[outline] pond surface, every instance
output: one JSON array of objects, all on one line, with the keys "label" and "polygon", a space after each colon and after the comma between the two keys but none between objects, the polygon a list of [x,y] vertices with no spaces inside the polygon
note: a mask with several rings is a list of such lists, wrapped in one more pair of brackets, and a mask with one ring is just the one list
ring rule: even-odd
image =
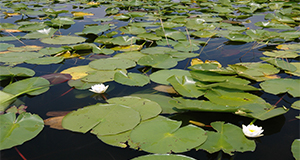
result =
[{"label": "pond surface", "polygon": [[[250,29],[254,30],[263,29],[269,32],[282,32],[286,29],[262,28],[254,23],[268,21],[265,17],[268,13],[273,14],[288,8],[294,4],[274,4],[284,6],[274,10],[268,1],[254,1],[263,6],[256,10],[247,3],[233,3],[227,6],[225,1],[183,1],[179,2],[171,1],[156,1],[164,13],[160,18],[152,20],[159,11],[150,7],[154,4],[141,1],[102,1],[89,7],[85,1],[57,1],[53,2],[44,0],[38,3],[31,1],[14,2],[0,1],[2,10],[11,13],[21,13],[24,8],[12,10],[12,4],[24,3],[35,10],[40,10],[44,8],[52,8],[56,10],[67,10],[61,14],[34,15],[30,16],[22,15],[7,16],[7,14],[1,13],[1,36],[23,36],[34,31],[10,32],[6,29],[19,29],[15,27],[9,28],[4,27],[5,23],[15,24],[19,27],[26,24],[21,22],[35,22],[48,24],[46,28],[58,29],[52,36],[65,35],[83,37],[87,39],[84,43],[88,42],[96,45],[103,49],[110,49],[117,46],[125,47],[120,43],[108,44],[93,41],[103,35],[107,35],[114,31],[119,32],[108,39],[127,35],[135,37],[141,33],[135,34],[137,29],[133,30],[131,34],[121,32],[120,27],[128,27],[129,23],[146,22],[152,22],[159,26],[138,27],[145,28],[148,33],[160,34],[156,29],[161,26],[161,21],[184,25],[169,28],[171,36],[167,37],[161,36],[160,41],[167,39],[171,42],[178,42],[183,40],[171,34],[171,28],[178,30],[181,34],[186,35],[185,46],[190,44],[190,39],[200,41],[195,43],[197,48],[189,52],[177,48],[182,53],[195,53],[194,56],[175,57],[179,59],[174,67],[153,67],[139,63],[133,67],[123,68],[129,73],[136,73],[148,76],[163,69],[169,70],[173,69],[190,70],[190,63],[193,58],[199,58],[203,60],[215,60],[225,68],[229,65],[244,62],[263,62],[260,58],[265,57],[264,52],[278,50],[277,46],[281,44],[299,44],[299,15],[294,23],[287,23],[298,37],[282,37],[254,39],[250,41],[236,40],[224,32],[240,35]],[[43,129],[37,136],[21,145],[0,151],[2,160],[13,160],[22,159],[18,153],[17,148],[28,160],[67,159],[91,159],[120,160],[131,159],[139,156],[152,154],[127,147],[121,148],[105,143],[89,132],[85,134],[68,130],[57,130],[45,125]],[[299,111],[291,107],[293,103],[299,100],[299,96],[294,96],[287,93],[273,94],[262,90],[246,91],[261,98],[272,105],[279,107],[285,106],[289,111],[264,120],[255,120],[255,125],[264,127],[264,136],[257,138],[248,138],[256,143],[255,151],[236,152],[231,156],[220,151],[211,154],[204,150],[187,149],[190,151],[175,153],[185,155],[198,160],[226,159],[261,160],[282,159],[289,160],[294,158],[290,148],[295,139],[299,139],[299,119],[294,117],[299,116]],[[150,82],[140,86],[127,85],[122,81],[113,80],[102,82],[109,86],[104,98],[91,92],[87,89],[81,89],[71,86],[66,82],[51,86],[49,90],[39,95],[33,96],[25,94],[17,98],[28,107],[25,111],[38,115],[44,120],[50,117],[46,114],[53,111],[72,111],[98,103],[107,103],[105,99],[142,94],[150,94],[176,98],[181,97],[194,100],[212,100],[203,96],[191,97],[178,94],[161,92],[152,88],[162,85],[151,80]],[[89,65],[91,61],[112,57],[125,52],[117,50],[112,53],[93,53],[90,48],[86,50],[73,50],[70,51],[81,55],[77,58],[64,58],[63,62],[56,64],[39,65],[21,62],[17,64],[1,61],[1,66],[13,66],[29,68],[35,71],[34,78],[53,73],[59,73],[69,68],[78,66]],[[191,120],[209,125],[213,122],[220,121],[232,124],[241,128],[242,124],[249,125],[254,118],[247,116],[242,116],[232,113],[218,111],[214,112],[191,111],[164,113],[160,115],[182,122],[181,126],[187,126]],[[33,45],[45,47],[52,47],[71,46],[77,43],[63,44],[43,43],[40,38],[14,40],[8,41],[1,39],[2,43],[12,44],[16,47],[27,45]],[[203,17],[218,18],[229,20],[228,26],[219,22],[223,20],[213,20],[189,26],[187,22],[180,22],[186,19],[191,19],[199,14]],[[137,41],[135,45],[143,45],[141,52],[147,48],[161,47],[176,48],[176,47],[168,45],[159,45],[159,41],[148,38]],[[63,25],[59,26],[45,22],[58,17],[72,17],[73,25]],[[99,26],[109,24],[110,29],[97,33],[82,34],[83,29],[92,26]],[[206,24],[214,24],[213,28],[204,28],[209,36],[196,36],[192,33],[200,30],[198,26]],[[281,70],[276,74],[282,78],[299,80],[298,75],[288,74],[281,68],[277,66]],[[12,81],[8,79],[1,80],[1,90],[11,83],[25,79],[24,77],[14,77]],[[77,11],[94,14],[89,16],[75,17],[70,12]],[[288,62],[299,63],[299,56],[293,58],[280,57]],[[256,81],[251,78],[250,85],[259,88],[262,81]],[[233,15],[249,15],[249,18],[227,18]],[[300,4],[296,2],[293,11],[300,13]],[[233,10],[235,6],[247,8],[247,13],[242,10]],[[201,127],[207,131],[216,131],[210,127]],[[136,15],[127,16],[131,11],[136,11]],[[176,88],[174,84],[170,85],[181,94],[181,90]],[[243,27],[247,30],[239,28],[230,30],[230,27]],[[244,22],[240,25],[232,24],[237,21]],[[107,21],[103,19],[95,21],[100,18],[112,18]],[[142,6],[149,8],[140,12]],[[124,8],[120,7],[122,2],[126,4]],[[226,9],[232,9],[232,11],[221,12]],[[296,49],[295,53],[299,55],[300,51]],[[300,90],[300,86],[292,86],[295,88]],[[119,18],[123,15],[130,17]],[[186,47],[187,51],[193,47]],[[102,55],[100,58],[93,55]],[[128,4],[124,2],[131,2],[134,4]],[[214,7],[214,2],[219,7]],[[86,83],[90,86],[94,83]],[[177,16],[175,21],[173,16]]]}]

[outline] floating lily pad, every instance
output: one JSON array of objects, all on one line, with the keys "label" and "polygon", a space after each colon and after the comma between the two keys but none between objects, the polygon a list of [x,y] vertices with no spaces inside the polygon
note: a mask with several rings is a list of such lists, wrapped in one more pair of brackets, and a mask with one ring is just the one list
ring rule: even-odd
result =
[{"label": "floating lily pad", "polygon": [[13,67],[0,66],[0,71],[1,69],[0,76],[6,76],[19,77],[17,76],[22,77],[30,77],[34,75],[35,73],[35,71],[28,68],[20,67],[15,67],[11,68]]},{"label": "floating lily pad", "polygon": [[295,109],[300,110],[300,100],[296,101],[290,106]]},{"label": "floating lily pad", "polygon": [[135,44],[136,40],[136,37],[121,36],[119,36],[117,37],[112,39],[110,42],[116,45],[130,45]]},{"label": "floating lily pad", "polygon": [[73,18],[65,16],[60,16],[62,17],[58,17],[51,20],[52,23],[57,26],[70,25],[75,24],[75,21],[74,23]]},{"label": "floating lily pad", "polygon": [[138,64],[141,65],[147,66],[151,66],[155,68],[161,68],[163,69],[175,67],[177,65],[177,61],[169,55],[163,54],[150,54],[152,55],[147,55],[142,57],[138,60]]},{"label": "floating lily pad", "polygon": [[281,69],[284,70],[292,72],[296,71],[297,68],[291,64],[287,62],[284,60],[277,58],[272,58],[264,57],[259,58],[261,59],[275,66],[276,66]]},{"label": "floating lily pad", "polygon": [[184,36],[184,33],[180,31],[173,29],[167,29],[161,30],[163,29],[158,29],[157,31],[156,29],[156,34],[159,36],[170,38],[174,39],[175,40],[186,40],[187,38],[185,34]]},{"label": "floating lily pad", "polygon": [[94,105],[88,106],[69,113],[63,118],[62,123],[63,128],[67,129],[72,131],[85,133],[92,129],[92,133],[99,135],[110,135],[119,133],[124,132],[133,128],[140,122],[140,113],[131,108],[123,105],[117,104],[101,104],[99,103]]},{"label": "floating lily pad", "polygon": [[169,70],[160,70],[151,74],[150,77],[151,80],[157,83],[162,84],[169,85],[169,81],[168,83],[167,79],[174,75],[181,77],[184,76],[191,76],[189,72],[186,70],[176,69],[173,69]]},{"label": "floating lily pad", "polygon": [[144,120],[152,118],[158,115],[162,110],[159,104],[153,101],[143,98],[131,96],[124,96],[126,97],[114,98],[108,99],[107,102],[111,104],[121,104],[130,107],[135,110],[139,112],[141,116],[141,120]]},{"label": "floating lily pad", "polygon": [[117,54],[114,56],[115,58],[124,59],[124,58],[126,59],[130,59],[136,62],[142,57],[146,55],[142,53],[137,51],[131,51],[129,52],[125,52]]},{"label": "floating lily pad", "polygon": [[300,79],[294,79],[286,78],[284,79],[276,79],[268,80],[259,84],[264,91],[273,94],[278,94],[287,92],[294,97],[300,97],[300,91],[298,86],[300,86]]},{"label": "floating lily pad", "polygon": [[39,57],[43,56],[42,55],[38,53],[34,52],[9,52],[11,53],[1,54],[0,55],[0,62],[17,63],[22,63],[27,60]]},{"label": "floating lily pad", "polygon": [[16,46],[14,44],[4,43],[0,43],[0,51],[4,51],[8,49],[7,48]]},{"label": "floating lily pad", "polygon": [[187,76],[184,76],[180,77],[174,75],[167,79],[167,80],[179,94],[180,94],[187,97],[192,97],[196,98],[202,96],[205,92],[199,89],[196,85],[196,83],[191,77]]},{"label": "floating lily pad", "polygon": [[204,144],[203,144],[199,147],[196,148],[199,149],[203,149],[210,153],[214,153],[221,150],[225,153],[230,154],[228,155],[233,155],[232,151],[233,152],[237,152],[254,151],[256,146],[254,141],[252,140],[248,140],[244,135],[241,128],[229,123],[224,124],[224,122],[212,122],[211,125],[218,132],[208,131],[207,133],[208,137]]},{"label": "floating lily pad", "polygon": [[96,35],[100,33],[104,32],[110,29],[109,25],[107,24],[103,25],[93,26],[86,26],[82,31],[82,33],[87,34],[96,34]]},{"label": "floating lily pad", "polygon": [[29,33],[22,37],[22,38],[27,39],[36,39],[41,38],[52,37],[57,30],[58,29],[49,28],[47,29],[41,30],[37,30]]},{"label": "floating lily pad", "polygon": [[[88,74],[88,75],[82,78],[82,81],[93,83],[102,83],[112,81],[114,80],[114,77],[115,73],[120,71],[121,70],[116,70],[110,71],[111,70],[99,71],[94,71],[96,70],[87,72]],[[122,70],[122,71],[126,73],[127,72],[126,70]]]},{"label": "floating lily pad", "polygon": [[82,37],[72,36],[56,36],[52,38],[45,38],[41,39],[41,42],[48,44],[74,44],[84,42],[86,39]]},{"label": "floating lily pad", "polygon": [[131,159],[134,160],[197,160],[195,159],[194,158],[183,155],[175,154],[154,154],[150,155],[141,156]]},{"label": "floating lily pad", "polygon": [[185,152],[201,144],[205,141],[207,137],[204,130],[200,128],[193,125],[188,125],[180,128],[181,122],[173,120],[160,116],[149,120],[139,125],[133,129],[130,135],[131,140],[135,143],[139,144],[141,150],[152,153],[168,153],[173,152],[177,153],[181,152]]},{"label": "floating lily pad", "polygon": [[59,57],[45,57],[41,58],[37,58],[28,60],[26,60],[25,63],[34,64],[43,65],[54,64],[62,62],[64,59],[65,58]]},{"label": "floating lily pad", "polygon": [[4,113],[5,109],[12,103],[16,100],[16,99],[13,94],[8,93],[1,91],[0,92],[0,112],[3,113]]},{"label": "floating lily pad", "polygon": [[165,54],[169,52],[175,52],[177,51],[171,48],[165,47],[149,47],[151,48],[147,48],[140,51],[143,53],[148,54]]},{"label": "floating lily pad", "polygon": [[69,68],[62,71],[60,72],[63,74],[69,74],[71,75],[73,80],[76,80],[84,77],[88,75],[88,72],[93,71],[97,71],[93,69],[87,65],[82,65],[84,66],[78,66]]},{"label": "floating lily pad", "polygon": [[54,55],[60,53],[61,53],[68,50],[69,49],[67,49],[60,47],[57,48],[53,47],[45,47],[47,48],[43,48],[39,50],[39,53],[45,55]]},{"label": "floating lily pad", "polygon": [[140,86],[140,87],[145,85],[149,83],[150,82],[149,78],[145,75],[136,73],[130,73],[126,74],[125,72],[119,71],[115,73],[114,78],[115,81],[124,85],[135,86]]},{"label": "floating lily pad", "polygon": [[89,66],[92,68],[99,70],[110,70],[121,69],[125,69],[133,67],[137,66],[135,65],[137,64],[133,61],[128,59],[110,58],[106,58],[108,59],[101,59],[95,60],[89,63]]},{"label": "floating lily pad", "polygon": [[8,149],[14,146],[20,145],[38,135],[42,130],[44,126],[43,118],[42,120],[38,115],[27,113],[25,112],[21,114],[16,118],[16,114],[14,113],[9,112],[0,116],[0,136],[0,150]]},{"label": "floating lily pad", "polygon": [[299,153],[300,147],[300,139],[295,139],[292,144],[291,147],[291,152],[292,152],[295,159],[298,160],[300,159],[300,151]]}]

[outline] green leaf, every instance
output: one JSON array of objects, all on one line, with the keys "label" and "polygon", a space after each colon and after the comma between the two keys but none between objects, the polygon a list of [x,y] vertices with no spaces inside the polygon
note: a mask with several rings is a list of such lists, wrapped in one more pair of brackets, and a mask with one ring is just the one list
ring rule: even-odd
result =
[{"label": "green leaf", "polygon": [[130,51],[128,52],[124,52],[114,55],[115,58],[124,59],[128,59],[132,60],[136,62],[142,57],[146,55],[138,51]]},{"label": "green leaf", "polygon": [[289,26],[284,24],[279,23],[265,22],[258,22],[254,23],[255,26],[264,27],[262,28],[267,28],[282,29],[293,29]]},{"label": "green leaf", "polygon": [[186,40],[187,38],[185,34],[184,36],[184,33],[180,31],[173,29],[167,29],[167,28],[163,30],[162,29],[158,29],[155,31],[158,36],[160,36],[174,39],[175,40]]},{"label": "green leaf", "polygon": [[276,79],[268,80],[259,84],[262,89],[266,92],[273,94],[278,94],[287,92],[294,97],[300,97],[300,91],[298,86],[300,86],[300,79],[294,79],[287,78],[283,79]]},{"label": "green leaf", "polygon": [[224,36],[231,41],[246,42],[250,42],[254,41],[250,36],[242,34],[229,33],[228,36]]},{"label": "green leaf", "polygon": [[74,44],[84,42],[86,39],[82,37],[72,36],[56,36],[52,38],[45,38],[41,39],[41,42],[48,44]]},{"label": "green leaf", "polygon": [[154,154],[150,155],[147,155],[136,157],[130,160],[197,160],[195,159],[194,158],[183,155],[177,154]]},{"label": "green leaf", "polygon": [[18,30],[27,31],[34,31],[45,28],[46,26],[47,28],[47,25],[43,23],[31,22],[33,23],[30,23],[23,25],[18,28]]},{"label": "green leaf", "polygon": [[160,70],[155,72],[150,75],[150,79],[155,82],[160,84],[169,85],[169,81],[168,83],[167,79],[174,75],[181,77],[184,76],[191,76],[189,72],[190,71],[179,69],[172,69],[168,70]]},{"label": "green leaf", "polygon": [[66,16],[60,16],[62,17],[58,17],[51,20],[52,23],[57,26],[70,25],[74,24],[76,23],[72,20],[74,19]]},{"label": "green leaf", "polygon": [[167,79],[167,80],[179,94],[180,94],[187,97],[192,97],[196,98],[201,96],[204,95],[205,92],[200,90],[197,87],[195,83],[196,83],[192,78],[188,76],[184,76],[180,77],[174,75]]},{"label": "green leaf", "polygon": [[110,135],[119,133],[124,132],[130,130],[136,126],[140,121],[140,113],[131,108],[123,105],[117,104],[102,104],[98,103],[98,104],[87,106],[76,111],[72,111],[63,118],[62,123],[63,128],[67,129],[72,131],[85,133],[92,129],[91,133],[98,135]]},{"label": "green leaf", "polygon": [[248,104],[257,103],[263,104],[266,103],[263,99],[253,94],[242,92],[233,92],[224,90],[216,89],[211,89],[213,90],[208,90],[204,96],[212,102],[216,104],[222,105],[227,106],[225,105],[232,106],[239,106]]},{"label": "green leaf", "polygon": [[281,69],[284,70],[293,72],[297,70],[297,68],[291,64],[279,58],[274,58],[263,57],[259,58],[261,59],[275,66],[276,66]]},{"label": "green leaf", "polygon": [[100,33],[104,32],[110,29],[110,26],[107,24],[103,25],[93,26],[86,26],[82,31],[82,33],[87,34],[96,34],[96,35]]},{"label": "green leaf", "polygon": [[270,52],[269,51],[263,52],[264,55],[272,57],[288,58],[295,58],[299,56],[296,51],[275,51],[277,50]]},{"label": "green leaf", "polygon": [[152,55],[147,55],[142,57],[138,60],[138,64],[141,65],[147,66],[151,66],[155,68],[160,68],[165,69],[175,67],[177,65],[177,61],[169,55],[163,54],[150,54]]},{"label": "green leaf", "polygon": [[[115,73],[121,71],[119,70],[114,70],[112,71],[109,70],[105,71],[92,71],[86,72],[89,74],[81,79],[81,80],[86,82],[97,83],[102,83],[112,81],[114,80],[114,77]],[[121,70],[125,72],[127,71],[125,70]]]},{"label": "green leaf", "polygon": [[29,33],[22,37],[22,38],[27,39],[32,39],[45,38],[52,37],[57,30],[57,29],[52,28],[48,28],[48,29],[41,30],[37,30]]},{"label": "green leaf", "polygon": [[108,58],[106,59],[101,59],[95,60],[89,63],[89,66],[92,68],[99,70],[110,70],[121,69],[125,69],[133,67],[137,66],[136,65],[136,63],[132,60],[126,59],[112,58]]},{"label": "green leaf", "polygon": [[44,57],[42,58],[38,58],[27,60],[26,59],[25,63],[34,64],[42,65],[55,64],[62,62],[64,59],[63,57]]},{"label": "green leaf", "polygon": [[296,101],[290,106],[295,109],[300,110],[300,100]]},{"label": "green leaf", "polygon": [[140,143],[140,149],[151,153],[168,153],[173,152],[177,153],[181,152],[185,152],[201,144],[205,141],[207,137],[204,130],[200,128],[193,125],[188,125],[180,128],[181,122],[173,120],[160,116],[159,117],[146,121],[142,123],[133,129],[130,135],[131,140],[135,143]]},{"label": "green leaf", "polygon": [[135,86],[139,86],[141,87],[149,83],[150,82],[149,78],[145,75],[136,73],[128,73],[128,75],[125,75],[127,74],[121,71],[117,71],[119,72],[116,72],[114,76],[114,80],[118,83],[120,83],[124,85]]},{"label": "green leaf", "polygon": [[42,55],[38,53],[34,52],[8,52],[10,53],[0,54],[0,62],[17,63],[22,63],[27,60],[39,57],[43,56]]},{"label": "green leaf", "polygon": [[142,34],[138,34],[137,37],[142,39],[149,40],[156,40],[154,41],[158,40],[163,39],[155,34],[151,33],[140,33]]},{"label": "green leaf", "polygon": [[10,47],[14,47],[15,45],[14,44],[4,43],[0,43],[0,51],[4,51],[8,49]]},{"label": "green leaf", "polygon": [[300,149],[300,139],[295,139],[292,144],[291,147],[291,151],[293,155],[296,160],[300,160],[300,151],[299,153]]},{"label": "green leaf", "polygon": [[169,52],[175,52],[177,51],[171,48],[165,47],[149,47],[151,48],[142,49],[141,52],[147,54],[165,54]]},{"label": "green leaf", "polygon": [[108,99],[107,102],[111,104],[121,104],[130,107],[135,110],[138,111],[141,116],[141,121],[152,118],[156,116],[161,113],[162,110],[159,104],[153,101],[143,98],[131,96],[124,96],[126,97],[114,98]]},{"label": "green leaf", "polygon": [[121,27],[119,30],[124,33],[126,34],[130,34],[135,35],[145,33],[146,31],[145,29],[141,27],[131,26],[123,26],[125,27]]},{"label": "green leaf", "polygon": [[283,114],[287,112],[288,110],[282,107],[278,108],[275,108],[269,104],[265,103],[266,104],[251,103],[253,104],[249,104],[240,106],[241,109],[244,110],[248,110],[246,114],[242,112],[242,113],[238,115],[240,115],[249,117],[258,119],[263,121],[264,120],[272,118],[276,116],[282,115]]},{"label": "green leaf", "polygon": [[121,36],[119,36],[114,38],[110,41],[110,42],[116,45],[130,45],[135,44],[136,41],[136,37]]},{"label": "green leaf", "polygon": [[225,124],[223,123],[225,122],[212,122],[211,125],[217,132],[209,131],[207,133],[208,137],[204,144],[203,144],[199,147],[196,148],[199,149],[203,149],[210,153],[214,153],[221,150],[225,153],[230,154],[228,155],[233,155],[232,151],[233,152],[237,152],[254,151],[256,146],[254,141],[252,140],[248,140],[244,135],[241,128],[229,123]]},{"label": "green leaf", "polygon": [[30,77],[34,75],[35,73],[35,71],[28,68],[20,67],[15,67],[11,68],[13,67],[0,66],[0,71],[1,69],[0,76],[5,76],[20,77]]},{"label": "green leaf", "polygon": [[16,114],[12,113],[8,113],[1,115],[0,116],[0,150],[8,149],[14,146],[23,144],[25,142],[33,138],[39,134],[42,130],[44,126],[44,124],[43,119],[42,119],[37,115],[24,112],[24,113],[20,114],[16,119]]},{"label": "green leaf", "polygon": [[192,35],[202,38],[206,38],[211,37],[217,34],[217,33],[204,30],[200,31],[197,31],[192,33]]},{"label": "green leaf", "polygon": [[4,113],[5,109],[12,103],[16,100],[16,99],[13,94],[8,93],[1,91],[0,92],[0,113]]},{"label": "green leaf", "polygon": [[3,90],[5,92],[15,95],[20,95],[25,93],[31,95],[37,95],[41,94],[45,92],[49,89],[50,82],[47,80],[43,78],[39,77],[31,77],[33,78],[24,79],[13,83],[6,86]]}]

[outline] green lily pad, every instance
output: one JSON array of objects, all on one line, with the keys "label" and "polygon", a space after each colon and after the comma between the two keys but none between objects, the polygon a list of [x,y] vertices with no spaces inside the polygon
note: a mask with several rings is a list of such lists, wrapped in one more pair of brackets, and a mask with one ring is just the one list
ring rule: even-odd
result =
[{"label": "green lily pad", "polygon": [[16,100],[16,99],[13,94],[8,93],[1,91],[0,92],[0,112],[3,113],[4,113],[5,109],[12,103]]},{"label": "green lily pad", "polygon": [[246,42],[250,42],[254,41],[250,36],[242,34],[239,34],[229,33],[228,36],[224,36],[231,41]]},{"label": "green lily pad", "polygon": [[42,56],[41,54],[34,52],[9,52],[11,53],[0,54],[0,62],[13,63],[22,63],[27,60],[40,57]]},{"label": "green lily pad", "polygon": [[176,108],[177,107],[173,105],[169,103],[169,102],[173,100],[172,98],[167,96],[156,94],[133,94],[130,96],[134,96],[143,98],[148,99],[152,101],[156,102],[161,106],[162,110],[162,114],[171,114],[179,112],[180,111]]},{"label": "green lily pad", "polygon": [[134,61],[136,62],[142,57],[146,55],[138,51],[128,51],[130,52],[125,52],[114,55],[115,58],[123,59],[126,58],[124,59],[129,59]]},{"label": "green lily pad", "polygon": [[63,128],[73,131],[78,132],[85,133],[92,129],[91,133],[98,135],[110,135],[119,133],[124,132],[133,128],[140,122],[140,113],[131,108],[123,105],[117,104],[101,104],[99,103],[94,105],[88,106],[69,113],[63,118],[62,123]]},{"label": "green lily pad", "polygon": [[181,152],[185,152],[201,144],[205,141],[207,137],[204,130],[200,128],[193,125],[188,125],[180,128],[181,122],[173,120],[160,116],[156,117],[158,118],[151,119],[139,125],[133,129],[130,135],[131,140],[135,143],[138,143],[141,150],[152,153],[168,153],[173,152],[177,153]]},{"label": "green lily pad", "polygon": [[130,107],[135,110],[139,112],[141,116],[141,121],[152,118],[156,116],[161,113],[162,110],[159,104],[153,101],[143,98],[131,96],[124,96],[126,97],[114,98],[108,99],[107,102],[111,104],[121,104]]},{"label": "green lily pad", "polygon": [[169,55],[163,54],[150,54],[152,55],[147,55],[142,57],[138,60],[138,64],[140,65],[147,66],[151,66],[155,68],[160,68],[165,69],[175,67],[177,65],[177,61]]},{"label": "green lily pad", "polygon": [[266,92],[273,94],[278,94],[287,92],[294,97],[300,97],[300,91],[298,86],[300,86],[300,79],[294,79],[287,78],[283,79],[276,79],[268,80],[259,84],[262,89]]},{"label": "green lily pad", "polygon": [[129,73],[127,74],[121,71],[119,71],[115,73],[114,78],[115,81],[124,85],[135,86],[139,86],[141,87],[149,83],[150,82],[149,78],[145,75],[136,73]]},{"label": "green lily pad", "polygon": [[184,33],[180,31],[173,29],[167,29],[167,28],[163,30],[162,29],[158,29],[155,31],[158,36],[160,36],[170,38],[176,40],[186,40],[187,38],[185,34],[184,36]]},{"label": "green lily pad", "polygon": [[103,25],[93,26],[86,26],[82,31],[82,33],[87,34],[96,34],[96,35],[100,33],[104,32],[110,29],[110,26],[107,24]]},{"label": "green lily pad", "polygon": [[233,155],[232,151],[233,152],[237,152],[254,151],[256,146],[254,141],[252,140],[248,140],[244,135],[241,128],[229,123],[225,124],[223,123],[225,122],[212,122],[211,125],[217,132],[209,131],[207,133],[208,137],[204,144],[200,145],[202,146],[197,147],[197,149],[203,149],[210,153],[214,153],[221,150],[225,153],[230,154],[228,155]]},{"label": "green lily pad", "polygon": [[287,62],[286,61],[279,58],[274,58],[262,57],[259,59],[261,59],[275,66],[276,66],[281,69],[284,70],[288,71],[293,72],[297,70],[297,68],[291,64]]},{"label": "green lily pad", "polygon": [[41,39],[41,42],[48,44],[74,44],[84,42],[86,39],[82,37],[72,36],[56,36],[52,38],[45,38]]},{"label": "green lily pad", "polygon": [[119,37],[113,38],[112,39],[110,42],[116,45],[122,45],[120,46],[125,45],[130,45],[135,44],[136,40],[136,37],[121,36],[117,36]]},{"label": "green lily pad", "polygon": [[44,124],[43,119],[38,116],[38,115],[27,113],[25,112],[21,114],[16,118],[16,113],[10,113],[12,112],[1,115],[0,116],[0,143],[0,150],[8,149],[14,146],[20,145],[38,135],[42,130],[44,126]]},{"label": "green lily pad", "polygon": [[34,64],[42,65],[55,64],[62,62],[64,59],[63,57],[45,57],[41,58],[38,58],[26,60],[25,63]]},{"label": "green lily pad", "polygon": [[130,136],[131,130],[117,134],[111,135],[107,135],[101,136],[103,135],[97,135],[98,138],[105,143],[110,145],[119,147],[124,148],[125,148],[129,145],[126,144],[129,144],[131,149],[132,148],[137,149],[137,146],[130,141]]},{"label": "green lily pad", "polygon": [[131,159],[132,160],[197,160],[195,159],[194,158],[183,155],[175,154],[154,154],[150,155],[141,156]]},{"label": "green lily pad", "polygon": [[89,66],[92,68],[99,70],[110,70],[121,69],[125,69],[133,67],[137,66],[136,65],[136,63],[132,60],[126,59],[112,58],[108,58],[106,59],[101,59],[95,60],[89,63]]},{"label": "green lily pad", "polygon": [[179,94],[180,94],[187,97],[192,97],[196,98],[201,96],[204,95],[205,92],[201,90],[200,91],[198,87],[197,89],[196,83],[192,78],[188,76],[184,76],[180,77],[174,75],[167,79],[167,80]]},{"label": "green lily pad", "polygon": [[273,51],[271,52],[267,51],[262,53],[264,54],[264,55],[272,57],[288,58],[295,58],[299,56],[297,53],[298,52],[292,51]]},{"label": "green lily pad", "polygon": [[[112,81],[114,80],[114,77],[115,73],[121,71],[119,70],[112,70],[114,71],[109,70],[101,71],[103,70],[99,71],[87,71],[88,75],[82,78],[81,80],[86,82],[95,83],[102,83]],[[126,70],[122,70],[122,71],[126,73]]]},{"label": "green lily pad", "polygon": [[293,29],[289,26],[284,24],[279,23],[265,22],[256,22],[254,25],[265,28],[269,28],[280,29]]},{"label": "green lily pad", "polygon": [[290,106],[295,109],[300,110],[300,100],[296,101]]},{"label": "green lily pad", "polygon": [[149,47],[151,48],[142,49],[141,52],[147,54],[165,54],[169,52],[175,52],[177,51],[171,48],[165,47]]},{"label": "green lily pad", "polygon": [[155,82],[160,84],[169,85],[169,81],[168,83],[167,79],[174,75],[181,77],[184,76],[191,76],[189,72],[187,70],[175,69],[172,69],[168,70],[160,70],[155,72],[150,75],[150,79]]},{"label": "green lily pad", "polygon": [[28,39],[34,39],[43,38],[52,37],[57,30],[58,29],[51,28],[47,28],[49,29],[37,30],[36,30],[27,34],[21,38]]},{"label": "green lily pad", "polygon": [[4,51],[8,49],[7,48],[16,46],[14,44],[4,43],[0,43],[0,51]]},{"label": "green lily pad", "polygon": [[26,24],[19,27],[18,30],[27,31],[34,31],[45,28],[46,26],[47,28],[47,25],[43,23],[40,23],[35,22],[27,24]]},{"label": "green lily pad", "polygon": [[73,87],[80,90],[85,90],[91,88],[91,86],[98,84],[100,83],[98,82],[87,82],[83,81],[80,79],[74,80],[72,79],[68,81],[68,85],[71,87]]},{"label": "green lily pad", "polygon": [[274,107],[267,103],[263,104],[253,103],[251,104],[249,104],[240,106],[241,109],[244,110],[248,110],[247,113],[245,113],[241,112],[239,115],[245,116],[258,119],[263,121],[264,120],[268,119],[284,114],[289,110],[282,107],[278,108],[274,108]]},{"label": "green lily pad", "polygon": [[5,76],[20,77],[30,77],[34,75],[35,73],[35,71],[28,68],[22,67],[15,67],[11,68],[13,67],[0,66],[0,71],[1,69],[0,76]]},{"label": "green lily pad", "polygon": [[149,33],[140,33],[142,34],[138,34],[137,37],[142,39],[149,40],[156,40],[154,41],[159,40],[163,38],[156,35],[157,34]]},{"label": "green lily pad", "polygon": [[146,31],[145,29],[141,27],[131,26],[123,26],[125,27],[121,27],[119,30],[124,33],[127,34],[137,35],[140,34],[147,32]]},{"label": "green lily pad", "polygon": [[299,154],[300,146],[300,139],[295,139],[292,144],[291,147],[291,151],[295,159],[298,160],[300,159],[300,152]]},{"label": "green lily pad", "polygon": [[238,106],[255,103],[265,104],[266,102],[261,98],[253,94],[242,92],[231,92],[218,89],[214,89],[212,90],[208,90],[204,96],[212,102],[216,104],[222,105],[227,106],[225,105],[232,106]]},{"label": "green lily pad", "polygon": [[24,79],[10,84],[3,88],[3,91],[14,95],[19,95],[25,93],[31,95],[37,95],[41,94],[45,92],[49,89],[50,82],[47,80],[43,78],[39,77],[31,77],[33,78]]},{"label": "green lily pad", "polygon": [[61,53],[68,50],[69,49],[66,49],[62,47],[54,48],[56,47],[48,47],[40,49],[38,53],[45,55],[54,55],[60,53]]},{"label": "green lily pad", "polygon": [[60,16],[62,17],[58,17],[51,20],[52,23],[57,26],[70,25],[75,24],[75,21],[74,23],[73,18],[65,16]]},{"label": "green lily pad", "polygon": [[192,33],[192,35],[202,38],[206,38],[211,37],[217,34],[217,33],[204,30],[200,31],[197,31]]}]

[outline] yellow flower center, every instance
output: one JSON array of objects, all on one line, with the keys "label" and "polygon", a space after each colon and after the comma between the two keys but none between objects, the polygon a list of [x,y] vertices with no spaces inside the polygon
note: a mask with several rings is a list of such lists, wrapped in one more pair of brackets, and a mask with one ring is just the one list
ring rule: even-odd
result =
[{"label": "yellow flower center", "polygon": [[254,132],[256,130],[249,129],[250,132]]}]

